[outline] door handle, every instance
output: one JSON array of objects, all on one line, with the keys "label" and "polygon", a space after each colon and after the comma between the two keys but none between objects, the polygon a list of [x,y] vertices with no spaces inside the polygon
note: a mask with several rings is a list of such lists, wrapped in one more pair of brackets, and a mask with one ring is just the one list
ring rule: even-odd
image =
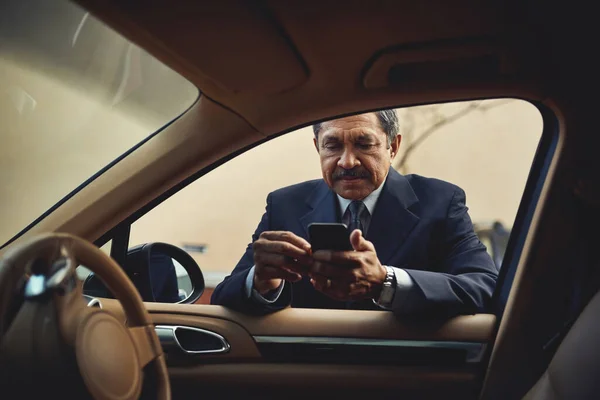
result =
[{"label": "door handle", "polygon": [[160,342],[164,350],[169,350],[175,348],[187,354],[193,355],[200,354],[220,354],[229,352],[230,346],[226,339],[221,335],[217,333],[203,329],[192,327],[176,325],[156,325],[155,330]]}]

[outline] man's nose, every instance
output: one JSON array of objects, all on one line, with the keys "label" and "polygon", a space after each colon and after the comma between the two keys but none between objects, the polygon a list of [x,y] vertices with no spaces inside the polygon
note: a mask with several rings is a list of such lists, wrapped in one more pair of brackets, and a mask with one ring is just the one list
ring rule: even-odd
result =
[{"label": "man's nose", "polygon": [[341,156],[338,162],[338,166],[340,167],[348,170],[360,165],[360,162],[351,149],[346,149],[342,155]]}]

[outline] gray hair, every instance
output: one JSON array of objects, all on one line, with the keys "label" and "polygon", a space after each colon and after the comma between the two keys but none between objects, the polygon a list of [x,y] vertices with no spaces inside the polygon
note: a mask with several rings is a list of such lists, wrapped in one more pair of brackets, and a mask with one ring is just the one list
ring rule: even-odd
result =
[{"label": "gray hair", "polygon": [[[381,127],[385,133],[387,138],[387,145],[389,146],[399,133],[399,123],[397,115],[395,109],[387,109],[374,112],[379,120]],[[318,134],[322,127],[322,123],[317,123],[313,125],[314,134],[316,139],[318,139]]]}]

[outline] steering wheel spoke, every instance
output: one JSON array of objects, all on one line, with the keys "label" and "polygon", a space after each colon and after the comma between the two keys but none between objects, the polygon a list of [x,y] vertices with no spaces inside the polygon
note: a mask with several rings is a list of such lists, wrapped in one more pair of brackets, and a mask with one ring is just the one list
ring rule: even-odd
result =
[{"label": "steering wheel spoke", "polygon": [[147,326],[132,327],[128,328],[129,333],[133,341],[136,351],[139,363],[142,368],[159,357],[162,353],[162,349],[154,331],[154,325],[145,325]]}]

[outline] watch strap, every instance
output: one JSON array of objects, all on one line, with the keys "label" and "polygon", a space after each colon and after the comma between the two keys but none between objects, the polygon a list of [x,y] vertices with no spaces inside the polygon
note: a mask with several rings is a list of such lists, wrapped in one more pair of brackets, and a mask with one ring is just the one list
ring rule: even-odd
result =
[{"label": "watch strap", "polygon": [[383,266],[386,270],[386,277],[383,283],[379,298],[377,301],[377,304],[383,307],[390,307],[392,303],[395,292],[396,286],[396,279],[395,274],[393,268],[387,266]]}]

